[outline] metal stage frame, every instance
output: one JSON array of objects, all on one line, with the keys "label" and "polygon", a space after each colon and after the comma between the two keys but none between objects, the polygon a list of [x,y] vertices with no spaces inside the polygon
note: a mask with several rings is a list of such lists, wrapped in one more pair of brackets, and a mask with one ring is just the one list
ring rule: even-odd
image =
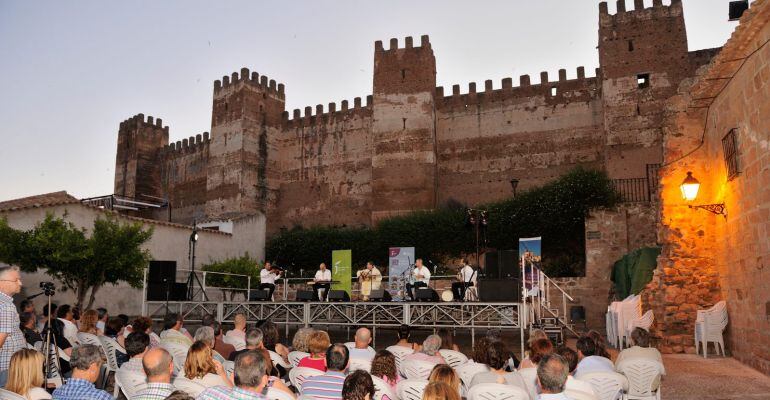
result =
[{"label": "metal stage frame", "polygon": [[523,353],[524,331],[527,326],[527,304],[511,302],[486,303],[476,302],[365,302],[361,301],[343,302],[273,302],[259,301],[255,302],[175,301],[145,301],[143,313],[156,320],[160,320],[169,312],[180,313],[187,322],[199,322],[204,314],[214,315],[219,322],[232,322],[236,314],[243,313],[249,322],[268,319],[277,324],[284,325],[288,337],[289,327],[325,326],[334,327],[350,327],[364,326],[371,327],[375,342],[377,328],[396,327],[405,324],[411,327],[436,330],[442,328],[470,330],[473,343],[476,329],[491,330],[520,330]]}]

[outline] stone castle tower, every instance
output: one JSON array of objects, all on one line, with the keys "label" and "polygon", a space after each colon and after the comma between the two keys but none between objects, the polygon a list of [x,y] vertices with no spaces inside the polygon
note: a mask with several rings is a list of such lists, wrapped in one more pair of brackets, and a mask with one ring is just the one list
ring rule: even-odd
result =
[{"label": "stone castle tower", "polygon": [[204,220],[223,220],[261,212],[267,215],[268,233],[298,225],[370,225],[385,217],[416,210],[431,209],[453,200],[472,205],[511,197],[511,179],[518,179],[520,189],[540,185],[578,166],[604,169],[615,179],[644,178],[662,159],[662,120],[665,101],[674,94],[679,83],[712,58],[719,49],[688,52],[681,0],[672,0],[669,6],[658,0],[646,9],[642,0],[634,0],[634,10],[627,10],[624,0],[618,1],[616,14],[610,15],[606,3],[599,4],[599,67],[594,77],[587,77],[582,66],[572,78],[561,68],[555,81],[542,71],[537,85],[525,74],[514,87],[512,78],[504,78],[498,88],[488,79],[482,89],[468,83],[466,94],[455,84],[449,94],[436,85],[436,61],[428,36],[422,36],[418,46],[410,36],[401,44],[393,38],[386,49],[381,41],[375,42],[373,88],[363,105],[361,98],[337,103],[285,112],[285,86],[245,68],[214,82],[211,132],[168,144],[168,129],[157,119],[140,114],[120,123],[114,193],[139,198],[150,196],[169,200],[171,211],[152,216],[185,223]]}]

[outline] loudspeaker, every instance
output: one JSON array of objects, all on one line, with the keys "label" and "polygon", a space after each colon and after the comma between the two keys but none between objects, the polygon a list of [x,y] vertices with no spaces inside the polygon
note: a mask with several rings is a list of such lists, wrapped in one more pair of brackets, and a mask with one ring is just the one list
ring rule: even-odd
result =
[{"label": "loudspeaker", "polygon": [[331,301],[338,302],[349,302],[350,300],[349,294],[346,291],[342,290],[330,290],[329,293],[328,297],[328,301],[333,302]]},{"label": "loudspeaker", "polygon": [[586,319],[585,308],[582,306],[572,306],[570,309],[570,322],[583,321],[587,320]]},{"label": "loudspeaker", "polygon": [[314,296],[313,295],[313,290],[297,290],[296,295],[296,301],[307,302],[312,301]]},{"label": "loudspeaker", "polygon": [[732,21],[740,19],[744,12],[749,8],[749,4],[748,0],[744,0],[740,1],[731,1],[729,4],[729,21]]},{"label": "loudspeaker", "polygon": [[165,301],[168,291],[168,300],[185,300],[186,296],[186,289],[184,294],[180,299],[176,295],[175,279],[176,277],[176,261],[160,261],[150,260],[147,281],[147,301]]},{"label": "loudspeaker", "polygon": [[187,296],[188,288],[186,283],[177,283],[175,282],[172,287],[170,295],[169,300],[176,301],[183,301],[187,300]]},{"label": "loudspeaker", "polygon": [[249,296],[249,301],[270,301],[269,290],[260,290],[256,289],[256,290],[252,289]]},{"label": "loudspeaker", "polygon": [[502,250],[498,252],[498,257],[500,278],[520,278],[520,269],[518,261],[518,250]]},{"label": "loudspeaker", "polygon": [[376,290],[371,290],[370,297],[369,295],[369,300],[373,302],[388,302],[392,300],[391,294],[386,290],[382,289],[378,289]]},{"label": "loudspeaker", "polygon": [[521,283],[520,279],[484,279],[478,281],[478,286],[479,300],[482,302],[521,302]]},{"label": "loudspeaker", "polygon": [[484,272],[483,276],[487,278],[500,278],[500,273],[498,263],[498,253],[495,251],[491,251],[484,253]]},{"label": "loudspeaker", "polygon": [[439,298],[437,292],[431,288],[417,288],[415,295],[415,300],[419,302],[438,302]]}]

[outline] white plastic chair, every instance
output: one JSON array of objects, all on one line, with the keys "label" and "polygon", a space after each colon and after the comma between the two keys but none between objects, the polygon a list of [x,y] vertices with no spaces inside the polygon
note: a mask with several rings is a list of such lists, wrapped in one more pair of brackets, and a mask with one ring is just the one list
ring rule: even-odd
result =
[{"label": "white plastic chair", "polygon": [[80,344],[91,344],[101,348],[103,346],[97,335],[84,332],[78,332],[77,335],[78,341],[79,339]]},{"label": "white plastic chair", "polygon": [[294,397],[285,392],[272,387],[268,389],[266,397],[270,400],[295,400]]},{"label": "white plastic chair", "polygon": [[397,398],[401,400],[421,400],[425,389],[429,382],[427,380],[411,379],[406,379],[399,382],[396,389],[397,394]]},{"label": "white plastic chair", "polygon": [[474,376],[478,373],[484,372],[488,372],[489,370],[488,366],[484,364],[472,362],[468,362],[454,369],[456,373],[457,373],[462,383],[466,393],[468,389],[469,390],[471,382]]},{"label": "white plastic chair", "polygon": [[606,332],[608,343],[614,347],[618,348],[617,339],[617,332],[616,334],[617,325],[615,309],[618,302],[613,302],[608,308],[605,318],[606,328]]},{"label": "white plastic chair", "polygon": [[297,367],[301,359],[310,356],[310,353],[303,352],[299,351],[293,351],[288,354],[288,358],[290,363],[292,367]]},{"label": "white plastic chair", "polygon": [[180,371],[184,369],[184,364],[188,353],[189,347],[178,343],[165,341],[167,342],[161,342],[161,347],[168,351],[171,355],[173,359],[174,367],[176,371]]},{"label": "white plastic chair", "polygon": [[702,346],[704,359],[707,357],[707,347],[709,342],[715,342],[715,351],[719,354],[720,348],[723,357],[725,354],[723,332],[728,323],[728,316],[725,301],[720,301],[711,308],[707,310],[698,310],[695,325],[695,333],[694,331],[695,340],[696,354],[699,354],[699,346]]},{"label": "white plastic chair", "polygon": [[232,345],[235,349],[237,351],[245,350],[246,346],[245,340],[242,340],[238,338],[226,335],[222,336],[222,340],[224,343]]},{"label": "white plastic chair", "polygon": [[613,372],[594,372],[583,375],[580,379],[591,384],[599,400],[617,400],[622,398],[624,390],[628,387],[628,381],[623,375]]},{"label": "white plastic chair", "polygon": [[533,399],[537,399],[538,392],[537,383],[537,368],[523,368],[518,371],[524,381],[531,398]]},{"label": "white plastic chair", "polygon": [[127,399],[131,399],[137,395],[135,394],[147,387],[146,378],[144,375],[138,373],[118,370],[115,374],[115,385],[113,397],[118,398],[119,391],[122,391]]},{"label": "white plastic chair", "polygon": [[364,359],[355,358],[351,358],[349,362],[349,373],[358,370],[363,370],[370,373],[371,367],[371,361]]},{"label": "white plastic chair", "polygon": [[27,400],[26,397],[17,394],[8,390],[0,388],[0,399],[5,400]]},{"label": "white plastic chair", "polygon": [[586,392],[578,390],[565,389],[564,393],[569,399],[574,400],[599,400],[597,396],[593,393]]},{"label": "white plastic chair", "polygon": [[657,361],[639,358],[633,358],[624,360],[616,366],[617,370],[627,378],[628,382],[628,389],[623,399],[655,399],[660,400],[660,378],[663,368],[661,364]]},{"label": "white plastic chair", "polygon": [[408,379],[417,380],[427,380],[433,368],[436,364],[430,362],[419,360],[404,360],[401,364],[401,375]]},{"label": "white plastic chair", "polygon": [[595,392],[593,388],[589,383],[571,376],[569,376],[565,384],[565,391],[572,392],[581,392],[590,396],[594,399],[598,400]]},{"label": "white plastic chair", "polygon": [[644,313],[641,317],[629,321],[627,329],[629,335],[634,329],[638,327],[643,329],[649,331],[654,321],[654,314],[652,310],[648,310],[648,311]]},{"label": "white plastic chair", "polygon": [[270,350],[268,350],[273,365],[278,365],[282,366],[285,370],[288,370],[292,368],[292,366],[284,360],[282,356],[275,352]]},{"label": "white plastic chair", "polygon": [[630,333],[627,329],[629,322],[641,316],[641,298],[637,295],[633,295],[621,302],[621,311],[618,317],[618,341],[619,345],[618,348],[621,349],[628,345],[628,340]]},{"label": "white plastic chair", "polygon": [[232,377],[234,372],[235,365],[234,361],[229,361],[229,360],[222,363],[222,364],[225,371],[228,377]]},{"label": "white plastic chair", "polygon": [[313,376],[323,375],[323,372],[314,368],[302,367],[297,367],[291,369],[289,373],[289,378],[292,385],[300,392],[302,385],[307,378]]},{"label": "white plastic chair", "polygon": [[391,400],[398,400],[397,395],[393,391],[390,385],[386,383],[383,379],[375,376],[371,376],[375,389],[375,393],[374,400],[381,400],[383,396],[387,396]]},{"label": "white plastic chair", "polygon": [[472,287],[467,287],[465,293],[464,297],[464,301],[468,302],[475,301],[479,301],[478,290],[476,286],[470,286]]},{"label": "white plastic chair", "polygon": [[101,345],[107,359],[106,367],[108,372],[117,372],[118,368],[117,358],[116,351],[120,351],[126,353],[122,346],[113,339],[109,337],[105,336],[99,336],[98,339],[101,343]]},{"label": "white plastic chair", "polygon": [[396,360],[396,367],[399,372],[402,360],[403,362],[404,357],[410,354],[414,354],[414,350],[403,346],[394,345],[385,348],[395,356]]},{"label": "white plastic chair", "polygon": [[182,376],[177,376],[173,382],[174,387],[179,390],[183,391],[193,397],[196,397],[205,390],[207,389],[204,385],[200,384]]},{"label": "white plastic chair", "polygon": [[440,349],[439,352],[445,360],[450,367],[455,368],[459,367],[459,366],[464,364],[468,361],[468,357],[464,354],[460,352],[452,350],[446,349]]},{"label": "white plastic chair", "polygon": [[477,384],[470,389],[467,395],[467,400],[529,400],[530,396],[527,392],[520,388],[515,386],[496,383],[484,383],[482,384]]}]

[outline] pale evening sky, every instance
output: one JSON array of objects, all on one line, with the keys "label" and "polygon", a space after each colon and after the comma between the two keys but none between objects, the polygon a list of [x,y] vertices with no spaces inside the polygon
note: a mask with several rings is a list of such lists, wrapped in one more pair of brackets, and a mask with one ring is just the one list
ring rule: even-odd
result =
[{"label": "pale evening sky", "polygon": [[[485,79],[492,79],[496,90],[503,78],[529,74],[535,84],[542,70],[555,78],[559,68],[567,69],[568,78],[574,78],[576,66],[584,66],[589,77],[597,66],[598,0],[412,1],[325,0],[307,1],[56,1],[0,0],[0,201],[61,190],[80,198],[112,193],[118,124],[138,112],[160,118],[169,126],[171,142],[210,130],[213,81],[246,67],[286,85],[286,110],[329,103],[371,94],[374,41],[397,37],[401,46],[405,36],[429,35],[436,58],[438,84],[451,91],[451,84],[460,84],[464,93],[470,81],[482,88]],[[722,46],[738,23],[727,21],[728,0],[683,0],[690,50]],[[615,12],[615,1],[609,1],[610,14]],[[633,9],[633,0],[627,0],[627,9]]]}]

